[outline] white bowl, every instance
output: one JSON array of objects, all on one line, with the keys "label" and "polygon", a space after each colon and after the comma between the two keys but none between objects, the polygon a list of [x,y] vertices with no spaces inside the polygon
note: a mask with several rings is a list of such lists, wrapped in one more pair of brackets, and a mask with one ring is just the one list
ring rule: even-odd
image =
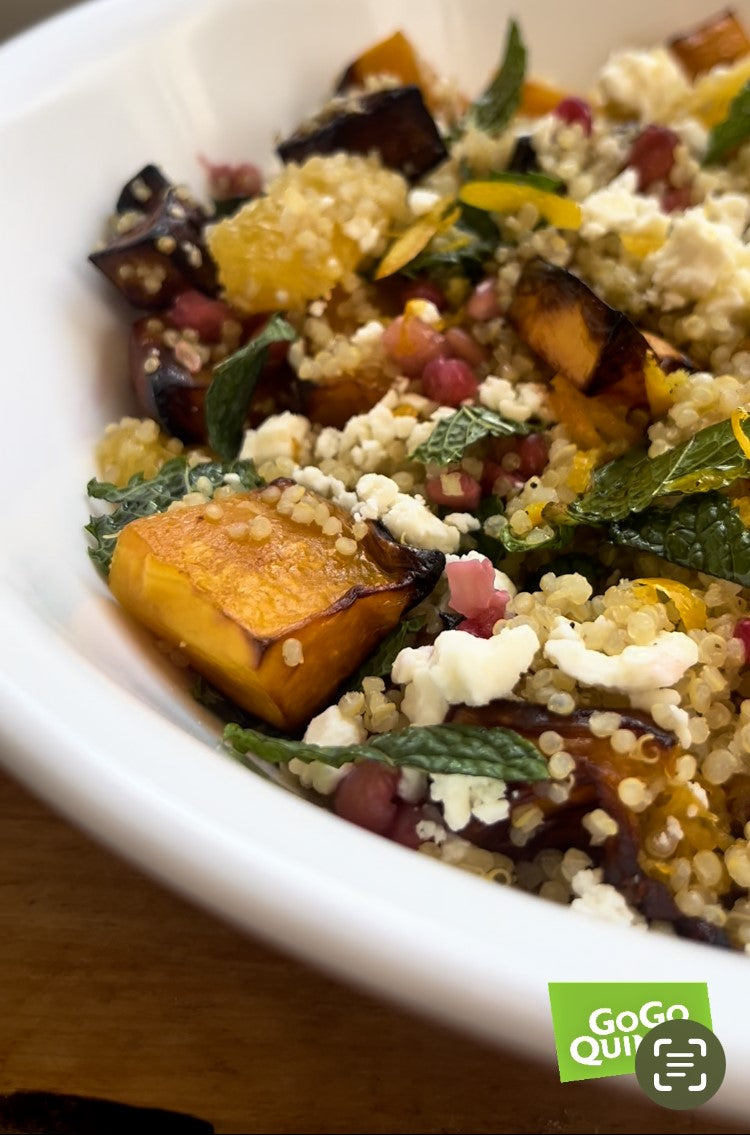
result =
[{"label": "white bowl", "polygon": [[[85,259],[121,183],[143,163],[156,159],[172,177],[200,182],[199,150],[216,159],[269,159],[275,132],[289,129],[322,97],[345,62],[376,37],[403,25],[431,60],[475,91],[498,58],[509,4],[496,0],[212,0],[99,0],[58,18],[0,49],[0,167],[3,171],[3,364],[6,488],[0,556],[0,714],[3,759],[10,769],[56,807],[150,872],[224,917],[341,976],[541,1059],[555,1060],[546,983],[551,980],[708,981],[716,1031],[727,1050],[727,1078],[716,1103],[737,1117],[750,1115],[744,1076],[750,1061],[748,959],[693,944],[611,926],[509,889],[494,887],[370,835],[252,775],[218,752],[216,725],[195,705],[149,641],[122,618],[87,560],[82,528],[87,516],[83,487],[92,472],[92,445],[103,424],[131,407],[124,365],[125,312]],[[613,46],[651,43],[711,12],[714,3],[632,1],[605,9],[597,0],[562,5],[523,0],[523,27],[536,71],[581,89]]]}]

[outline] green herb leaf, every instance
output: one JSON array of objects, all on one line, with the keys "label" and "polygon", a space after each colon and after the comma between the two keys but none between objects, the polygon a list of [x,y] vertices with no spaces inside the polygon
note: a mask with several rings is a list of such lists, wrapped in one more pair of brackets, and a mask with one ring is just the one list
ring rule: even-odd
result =
[{"label": "green herb leaf", "polygon": [[750,137],[750,79],[731,102],[727,118],[713,127],[709,136],[707,149],[702,164],[707,165],[719,162]]},{"label": "green herb leaf", "polygon": [[654,507],[609,526],[609,538],[616,544],[656,554],[673,563],[745,586],[750,586],[750,530],[746,528],[730,499],[720,493],[686,496],[671,507]]},{"label": "green herb leaf", "polygon": [[484,266],[492,257],[500,242],[499,228],[487,213],[461,202],[461,216],[454,226],[431,241],[427,248],[400,270],[402,274],[411,277],[426,275],[436,277],[465,276],[472,282],[477,282],[484,274]]},{"label": "green herb leaf", "polygon": [[410,641],[412,637],[426,625],[426,616],[416,615],[411,618],[402,620],[394,630],[384,639],[373,653],[358,669],[346,683],[346,690],[359,690],[363,680],[368,677],[389,677],[394,662],[398,654]]},{"label": "green herb leaf", "polygon": [[199,477],[206,477],[215,488],[223,484],[228,473],[236,475],[242,488],[250,490],[263,484],[250,460],[227,464],[206,462],[190,468],[186,457],[176,457],[165,463],[155,477],[146,480],[141,473],[133,476],[123,488],[93,479],[87,484],[87,492],[90,497],[108,502],[116,506],[111,513],[103,516],[92,516],[85,530],[93,536],[96,545],[89,548],[89,555],[105,577],[108,575],[117,537],[122,529],[133,520],[163,512],[173,503],[195,489]]},{"label": "green herb leaf", "polygon": [[235,460],[241,448],[245,419],[253,391],[267,360],[268,348],[276,342],[293,341],[298,334],[280,314],[271,317],[261,332],[233,354],[214,368],[212,380],[206,395],[205,410],[209,444],[216,453],[225,460]]},{"label": "green herb leaf", "polygon": [[480,405],[463,407],[451,415],[439,420],[429,438],[408,456],[412,459],[428,464],[446,466],[459,461],[468,447],[487,437],[525,436],[540,429],[540,425],[506,419],[495,412]]},{"label": "green herb leaf", "polygon": [[514,115],[521,102],[522,86],[525,77],[527,54],[516,20],[510,19],[502,60],[498,70],[485,90],[470,106],[465,117],[466,122],[493,136],[498,136]]},{"label": "green herb leaf", "polygon": [[560,527],[550,524],[545,524],[550,533],[543,538],[530,539],[539,529],[535,529],[524,537],[517,536],[512,530],[509,524],[500,530],[499,539],[503,546],[508,553],[518,553],[527,554],[535,551],[564,549],[569,545],[572,539],[573,530],[570,526]]},{"label": "green herb leaf", "polygon": [[568,515],[576,523],[597,524],[620,520],[632,513],[641,512],[659,498],[676,493],[702,493],[726,487],[739,478],[750,475],[750,462],[745,458],[734,434],[730,421],[726,420],[701,430],[685,442],[660,456],[652,459],[641,450],[633,450],[594,471],[590,488],[580,499],[569,506]]},{"label": "green herb leaf", "polygon": [[278,738],[270,738],[254,730],[228,725],[224,732],[224,742],[241,754],[251,753],[272,763],[286,762],[294,758],[307,762],[320,761],[336,768],[353,761],[369,759],[394,767],[416,768],[431,773],[454,773],[513,781],[538,781],[548,778],[547,763],[534,745],[512,730],[453,724],[425,727],[411,727],[398,732],[375,735],[367,744],[328,747]]}]

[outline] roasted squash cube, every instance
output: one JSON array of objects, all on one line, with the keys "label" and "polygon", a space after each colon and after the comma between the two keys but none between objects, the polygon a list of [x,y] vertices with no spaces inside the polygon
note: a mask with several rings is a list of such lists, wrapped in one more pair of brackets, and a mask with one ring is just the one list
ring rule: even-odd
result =
[{"label": "roasted squash cube", "polygon": [[643,336],[624,314],[609,307],[575,275],[537,258],[528,263],[521,274],[508,315],[521,338],[553,369],[565,375],[578,389],[592,393],[607,392],[613,399],[630,407],[647,405],[644,374],[644,364],[649,347]]},{"label": "roasted squash cube", "polygon": [[674,37],[669,42],[669,47],[683,65],[692,80],[719,65],[729,65],[750,53],[750,41],[745,30],[732,9],[727,9],[689,31]]},{"label": "roasted squash cube", "polygon": [[[193,667],[241,706],[277,727],[295,730],[331,699],[338,686],[397,624],[403,612],[432,590],[444,567],[442,553],[420,551],[397,544],[382,528],[368,522],[366,534],[356,541],[350,516],[309,491],[296,500],[300,488],[282,480],[266,488],[236,495],[212,504],[188,506],[131,522],[120,532],[108,581],[115,596],[130,614],[182,651]],[[338,525],[325,522],[324,512],[341,523],[341,532],[329,532]]]}]

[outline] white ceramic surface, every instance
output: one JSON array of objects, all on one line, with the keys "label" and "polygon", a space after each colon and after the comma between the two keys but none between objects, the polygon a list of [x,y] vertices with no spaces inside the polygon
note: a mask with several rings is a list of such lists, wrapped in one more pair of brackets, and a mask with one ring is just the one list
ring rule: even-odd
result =
[{"label": "white ceramic surface", "polygon": [[[173,0],[96,0],[0,49],[0,197],[3,220],[3,464],[7,474],[0,540],[0,745],[3,762],[52,804],[146,869],[215,911],[332,971],[494,1040],[549,1060],[554,1059],[547,980],[706,980],[729,1067],[717,1104],[738,1116],[750,1116],[744,1077],[749,1061],[750,960],[664,937],[611,927],[510,890],[488,885],[365,833],[246,772],[215,750],[216,728],[183,691],[150,642],[122,619],[87,560],[81,529],[87,514],[82,488],[92,471],[91,446],[103,423],[130,407],[124,366],[125,312],[84,259],[123,180],[146,160],[156,160],[175,178],[198,180],[197,151],[219,158],[269,158],[275,132],[289,129],[328,89],[331,79],[357,50],[397,26],[406,26],[429,58],[476,90],[497,59],[509,4],[496,0]],[[523,0],[523,25],[536,71],[581,88],[612,46],[653,42],[713,8],[692,0],[658,5],[641,0],[607,8],[596,0]]]}]

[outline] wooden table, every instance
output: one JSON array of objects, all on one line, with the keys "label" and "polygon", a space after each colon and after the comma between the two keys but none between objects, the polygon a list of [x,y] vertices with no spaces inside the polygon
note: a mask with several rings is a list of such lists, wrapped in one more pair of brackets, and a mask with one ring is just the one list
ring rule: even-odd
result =
[{"label": "wooden table", "polygon": [[[324,978],[198,911],[104,851],[0,773],[0,1094],[32,1090],[95,1096],[132,1105],[170,1109],[206,1119],[217,1132],[681,1132],[731,1131],[702,1118],[658,1109],[644,1099],[619,1096],[609,1083],[560,1085],[555,1072],[465,1038]],[[0,1105],[0,1132],[20,1130],[4,1123]]]}]

